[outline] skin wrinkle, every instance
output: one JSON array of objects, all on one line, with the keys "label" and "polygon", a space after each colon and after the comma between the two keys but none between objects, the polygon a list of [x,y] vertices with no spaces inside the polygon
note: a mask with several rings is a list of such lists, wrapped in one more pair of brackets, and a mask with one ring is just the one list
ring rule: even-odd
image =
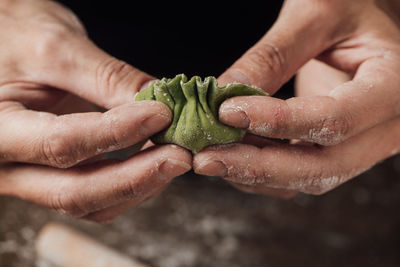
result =
[{"label": "skin wrinkle", "polygon": [[63,179],[64,174],[60,174],[56,175],[52,175],[48,187],[53,189],[53,192],[48,191],[44,193],[45,197],[44,203],[47,203],[48,206],[61,214],[72,216],[76,218],[79,218],[83,216],[87,213],[86,209],[81,205],[79,200],[82,199],[74,188],[74,183],[69,179]]},{"label": "skin wrinkle", "polygon": [[344,139],[342,134],[340,131],[336,132],[332,130],[331,131],[328,127],[324,127],[320,129],[310,129],[308,135],[306,136],[300,137],[301,140],[306,141],[310,141],[318,144],[329,145],[333,145],[341,143]]},{"label": "skin wrinkle", "polygon": [[[96,79],[95,88],[101,93],[105,93],[105,99],[114,97],[115,82],[115,74],[125,71],[126,64],[112,57],[105,57],[104,60],[99,63],[96,69],[95,73]],[[106,88],[105,90],[104,92],[104,88]]]},{"label": "skin wrinkle", "polygon": [[320,195],[332,190],[337,187],[341,185],[351,179],[366,171],[371,168],[361,168],[358,170],[352,170],[347,173],[341,175],[325,176],[318,178],[319,177],[313,178],[309,178],[303,181],[290,181],[286,189],[292,190],[296,190],[304,193],[316,195]]},{"label": "skin wrinkle", "polygon": [[[132,173],[132,166],[125,166],[117,170],[122,179],[118,179],[125,181],[121,184],[117,183],[113,185],[114,189],[114,193],[113,195],[117,196],[117,202],[125,200],[142,199],[146,194],[147,190],[146,186],[148,186],[146,181],[154,181],[158,180],[158,176],[157,171],[159,169],[160,163],[159,161],[163,162],[165,160],[161,158],[161,159],[155,161],[150,164],[144,171],[140,176],[134,175],[131,179],[127,180],[121,177],[125,177],[127,173]],[[115,202],[111,204],[116,204]]]},{"label": "skin wrinkle", "polygon": [[71,133],[65,131],[65,127],[71,124],[68,115],[64,115],[53,119],[52,126],[53,124],[53,130],[48,136],[44,136],[44,140],[41,142],[44,144],[43,153],[48,161],[52,164],[62,167],[69,167],[75,165],[80,162],[87,158],[88,149],[86,142],[72,142],[76,145],[73,147],[66,145],[67,140],[70,139],[74,140],[77,137],[69,134]]},{"label": "skin wrinkle", "polygon": [[[232,165],[228,165],[228,173],[226,177],[225,175],[226,180],[236,183],[249,186],[267,185],[268,187],[279,188],[271,185],[270,179],[274,179],[273,175],[268,173],[264,171],[258,171],[253,169],[251,164],[247,164],[245,168],[238,169],[238,168]],[[226,161],[222,160],[226,165],[227,165]]]},{"label": "skin wrinkle", "polygon": [[[278,47],[267,42],[259,42],[256,46],[248,50],[244,56],[244,61],[248,60],[247,64],[243,62],[241,63],[250,67],[248,68],[238,68],[237,71],[242,72],[245,76],[249,77],[250,84],[254,84],[258,87],[262,88],[265,90],[271,88],[278,88],[286,81],[284,72],[285,66],[286,61],[284,56],[280,52]],[[272,74],[276,79],[268,79],[269,83],[265,84],[260,83],[260,81],[264,81],[267,79],[262,79],[264,75],[270,75]],[[259,72],[260,68],[264,70],[264,72]]]}]

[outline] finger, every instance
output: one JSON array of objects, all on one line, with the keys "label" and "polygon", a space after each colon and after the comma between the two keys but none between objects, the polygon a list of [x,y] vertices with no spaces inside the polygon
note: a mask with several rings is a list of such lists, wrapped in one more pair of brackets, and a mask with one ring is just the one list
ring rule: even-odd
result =
[{"label": "finger", "polygon": [[78,34],[73,34],[69,31],[61,27],[47,31],[46,34],[42,34],[40,39],[30,43],[33,54],[28,58],[36,64],[33,67],[31,63],[23,65],[21,72],[31,80],[52,87],[68,91],[100,106],[107,108],[111,108],[126,103],[133,102],[135,93],[147,82],[154,78],[124,62],[111,56],[99,48],[91,41],[87,38]]},{"label": "finger", "polygon": [[345,83],[333,89],[328,96],[311,96],[297,97],[286,100],[282,100],[270,97],[263,97],[255,96],[230,98],[221,105],[219,117],[222,122],[237,127],[246,128],[251,132],[258,135],[275,138],[296,139],[313,142],[323,145],[335,145],[382,122],[392,119],[400,114],[400,110],[397,106],[400,101],[400,95],[395,93],[400,82],[400,75],[388,70],[399,68],[398,63],[389,63],[379,59],[371,59],[360,66],[359,71],[353,80]]},{"label": "finger", "polygon": [[227,146],[211,147],[195,155],[193,165],[195,172],[203,175],[220,176],[232,182],[250,186],[263,185],[272,188],[297,191],[313,194],[322,194],[334,188],[359,174],[383,159],[399,152],[400,144],[398,137],[400,133],[400,118],[397,118],[354,137],[339,145],[330,147],[291,145],[284,145],[268,146],[262,149],[252,146],[241,144]]},{"label": "finger", "polygon": [[308,96],[329,95],[333,89],[351,80],[352,79],[351,75],[347,74],[324,63],[313,59],[308,62],[298,71],[296,75],[295,86],[295,96]]},{"label": "finger", "polygon": [[167,126],[171,119],[171,112],[166,106],[157,102],[145,101],[120,106],[103,113],[77,113],[58,116],[49,113],[39,112],[24,109],[19,103],[2,103],[3,110],[0,114],[0,123],[1,127],[0,140],[8,140],[0,144],[0,152],[3,156],[3,161],[10,161],[43,164],[63,168],[72,166],[84,160],[103,153],[127,147],[147,138]]},{"label": "finger", "polygon": [[[124,203],[109,207],[102,210],[91,213],[82,217],[84,219],[95,222],[105,224],[113,222],[116,218],[130,209],[138,205],[139,204],[137,200],[131,200],[124,202]],[[141,202],[147,201],[146,200],[154,197],[161,193],[167,186],[168,185],[164,185],[159,188],[156,189],[156,192],[153,193]]]},{"label": "finger", "polygon": [[283,199],[290,199],[297,195],[299,193],[291,190],[287,190],[271,188],[262,185],[252,186],[240,184],[239,183],[229,182],[231,185],[240,190],[247,193],[256,194],[263,194]]},{"label": "finger", "polygon": [[81,217],[94,212],[129,201],[139,203],[146,199],[170,182],[173,178],[186,172],[191,168],[191,155],[188,151],[173,145],[166,145],[143,151],[131,158],[122,162],[110,160],[64,170],[44,166],[20,164],[6,164],[0,170],[0,193],[14,196],[46,206],[75,217]]},{"label": "finger", "polygon": [[124,213],[130,209],[138,205],[138,200],[132,200],[121,204],[106,208],[103,210],[93,212],[86,215],[80,218],[87,220],[103,224],[107,224],[112,222],[113,221],[120,215]]},{"label": "finger", "polygon": [[[231,185],[240,190],[247,193],[259,194],[263,194],[284,199],[289,199],[295,196],[299,192],[286,190],[271,188],[261,185],[254,186],[250,186],[232,182],[228,181]],[[267,146],[271,146],[283,143],[282,139],[281,141],[265,138],[258,136],[250,134],[246,134],[242,141],[242,143],[254,146],[260,148],[266,147]]]},{"label": "finger", "polygon": [[[332,4],[327,1],[315,1],[311,4],[305,1],[285,1],[280,15],[277,21],[264,37],[250,49],[224,73],[219,77],[219,83],[224,84],[234,82],[240,82],[253,85],[261,88],[270,94],[274,93],[287,81],[295,74],[298,69],[310,59],[315,57],[336,42],[346,37],[354,26],[354,21],[344,21],[340,18],[345,17],[342,13],[339,19],[337,12],[332,11]],[[345,14],[349,10],[343,10]]]}]

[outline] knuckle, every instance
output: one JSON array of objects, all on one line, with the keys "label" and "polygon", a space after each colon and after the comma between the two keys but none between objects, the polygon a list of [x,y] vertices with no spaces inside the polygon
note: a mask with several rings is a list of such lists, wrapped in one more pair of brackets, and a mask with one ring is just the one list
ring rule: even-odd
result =
[{"label": "knuckle", "polygon": [[41,153],[45,164],[59,168],[67,168],[72,166],[77,163],[77,161],[71,148],[69,144],[67,144],[61,136],[57,134],[53,134],[42,140],[41,145]]},{"label": "knuckle", "polygon": [[250,66],[258,66],[261,70],[264,74],[265,72],[269,73],[275,77],[275,78],[279,78],[283,72],[284,58],[278,48],[270,44],[266,43],[263,43],[252,49],[247,52],[247,59],[249,60]]},{"label": "knuckle", "polygon": [[340,184],[340,180],[338,176],[333,176],[329,177],[323,177],[310,179],[310,181],[309,185],[305,188],[304,192],[309,194],[316,195],[321,195],[329,191],[330,191],[336,187]]},{"label": "knuckle", "polygon": [[259,135],[267,137],[271,137],[278,136],[283,133],[284,134],[288,127],[287,123],[290,119],[291,114],[286,102],[284,101],[279,103],[272,105],[268,108],[268,115],[264,116],[261,116],[261,119],[257,119],[258,114],[264,113],[266,111],[260,111],[255,108],[253,112],[255,119],[251,119],[249,130]]},{"label": "knuckle", "polygon": [[108,137],[105,141],[108,148],[108,150],[116,150],[120,148],[121,148],[121,131],[117,126],[116,128],[115,126],[110,128],[110,133]]},{"label": "knuckle", "polygon": [[285,129],[286,122],[288,121],[289,117],[289,110],[286,102],[281,102],[283,103],[280,103],[273,108],[272,109],[271,114],[272,112],[272,119],[270,123],[271,123],[271,129],[275,129],[275,131],[281,131]]},{"label": "knuckle", "polygon": [[82,207],[79,203],[76,198],[73,194],[66,193],[61,190],[57,194],[50,196],[48,201],[51,208],[55,210],[61,214],[71,216],[69,217],[79,218],[87,214],[87,213]]},{"label": "knuckle", "polygon": [[337,116],[333,116],[330,118],[324,119],[320,124],[319,129],[309,129],[309,139],[314,142],[319,144],[327,146],[336,145],[344,141],[349,135],[351,128],[351,120],[347,117],[341,114]]},{"label": "knuckle", "polygon": [[101,93],[106,97],[111,97],[115,95],[115,90],[122,84],[127,81],[128,78],[136,74],[137,70],[128,64],[122,61],[112,57],[103,61],[97,66],[96,71],[96,87],[100,93]]},{"label": "knuckle", "polygon": [[52,166],[60,168],[66,168],[72,166],[71,157],[67,156],[66,149],[64,145],[61,141],[56,140],[46,139],[43,143],[43,147],[42,152],[45,161]]},{"label": "knuckle", "polygon": [[109,114],[105,116],[107,123],[105,127],[107,128],[107,135],[105,135],[102,141],[104,145],[104,147],[107,147],[109,151],[110,150],[116,150],[120,148],[121,146],[121,139],[122,133],[126,132],[127,131],[123,125],[121,125],[120,121],[116,116]]},{"label": "knuckle", "polygon": [[331,169],[325,169],[321,168],[313,170],[308,172],[310,173],[302,179],[300,179],[300,182],[297,182],[297,190],[301,192],[313,195],[321,195],[335,188],[343,182],[343,177],[333,173],[334,167],[331,167]]},{"label": "knuckle", "polygon": [[247,168],[245,169],[234,169],[232,168],[229,173],[227,178],[226,179],[235,183],[249,190],[249,189],[253,189],[258,186],[264,185],[268,185],[271,181],[272,176],[269,174],[261,170],[256,170]]},{"label": "knuckle", "polygon": [[128,181],[121,186],[117,188],[116,189],[116,195],[120,196],[121,199],[131,200],[132,199],[141,199],[145,197],[145,193],[143,188],[141,188],[141,184],[139,181],[139,183],[135,181]]}]

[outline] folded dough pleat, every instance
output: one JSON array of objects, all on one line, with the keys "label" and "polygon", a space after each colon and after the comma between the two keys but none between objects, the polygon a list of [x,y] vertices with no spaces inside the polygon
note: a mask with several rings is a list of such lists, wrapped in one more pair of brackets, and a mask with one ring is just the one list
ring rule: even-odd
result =
[{"label": "folded dough pleat", "polygon": [[174,117],[170,126],[152,137],[153,142],[160,144],[171,143],[179,145],[188,149],[195,153],[210,145],[231,143],[240,141],[245,134],[245,130],[225,125],[218,120],[218,110],[221,103],[230,97],[248,95],[255,95],[266,96],[267,94],[258,88],[242,84],[236,83],[219,88],[215,77],[206,77],[203,82],[200,77],[194,76],[189,81],[183,73],[172,79],[168,79],[164,78],[160,80],[152,82],[148,87],[137,94],[134,101],[151,100],[160,101],[168,106],[173,113]]}]

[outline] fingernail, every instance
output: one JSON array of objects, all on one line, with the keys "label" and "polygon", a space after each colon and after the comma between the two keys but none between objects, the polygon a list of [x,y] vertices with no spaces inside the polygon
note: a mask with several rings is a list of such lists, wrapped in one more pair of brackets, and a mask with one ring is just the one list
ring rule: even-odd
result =
[{"label": "fingernail", "polygon": [[219,115],[219,119],[224,123],[240,128],[248,128],[250,125],[250,121],[247,115],[243,109],[243,108],[239,106],[235,106],[234,104],[230,102],[226,102],[221,105]]},{"label": "fingernail", "polygon": [[165,114],[156,114],[144,120],[141,124],[140,131],[142,135],[147,135],[152,134],[158,131],[164,127],[167,126],[170,121],[170,117],[163,115]]},{"label": "fingernail", "polygon": [[196,173],[199,174],[209,176],[218,176],[223,177],[227,175],[228,174],[228,170],[226,166],[220,161],[213,161],[209,162],[206,162],[201,165],[196,169]]},{"label": "fingernail", "polygon": [[185,173],[191,169],[191,166],[185,162],[173,159],[168,159],[162,163],[159,167],[159,172],[163,174],[161,175],[164,177],[170,177],[170,179],[175,178],[173,177],[179,176]]}]

